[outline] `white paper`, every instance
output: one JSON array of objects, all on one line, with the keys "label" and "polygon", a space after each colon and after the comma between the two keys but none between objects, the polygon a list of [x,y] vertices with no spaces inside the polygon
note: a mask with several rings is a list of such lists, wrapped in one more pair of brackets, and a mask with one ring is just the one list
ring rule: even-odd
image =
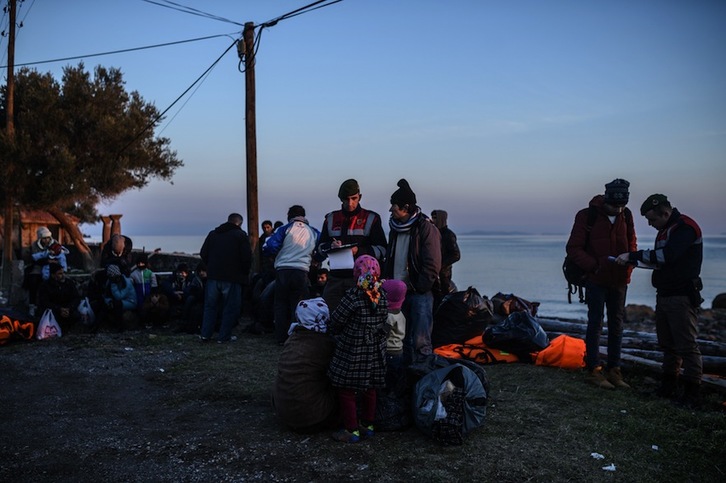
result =
[{"label": "white paper", "polygon": [[331,270],[342,269],[352,269],[354,266],[354,261],[352,248],[347,248],[345,249],[332,250],[328,252],[328,257],[330,268]]}]

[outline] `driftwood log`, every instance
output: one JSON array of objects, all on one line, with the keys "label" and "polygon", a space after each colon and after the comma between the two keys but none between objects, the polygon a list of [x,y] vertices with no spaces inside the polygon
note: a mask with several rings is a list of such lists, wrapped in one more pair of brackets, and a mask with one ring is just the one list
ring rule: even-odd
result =
[{"label": "driftwood log", "polygon": [[[658,346],[656,333],[624,330],[622,344],[622,360],[632,363],[645,366],[660,372],[663,355]],[[713,341],[697,339],[702,354],[704,369],[703,384],[721,392],[726,392],[726,344]],[[584,339],[587,327],[587,323],[565,321],[556,319],[538,318],[538,321],[551,340],[561,334]],[[602,338],[606,341],[607,333],[607,327],[603,327]],[[603,356],[607,353],[607,348],[601,346],[600,351]]]}]

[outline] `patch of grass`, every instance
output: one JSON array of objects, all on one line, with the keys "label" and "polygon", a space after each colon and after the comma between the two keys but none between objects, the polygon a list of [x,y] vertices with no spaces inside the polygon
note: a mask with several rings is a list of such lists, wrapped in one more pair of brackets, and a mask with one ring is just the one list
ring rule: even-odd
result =
[{"label": "patch of grass", "polygon": [[[708,393],[704,410],[689,411],[647,393],[654,388],[653,373],[627,366],[623,372],[632,390],[600,390],[585,383],[583,373],[518,363],[485,366],[490,382],[489,406],[484,425],[471,433],[461,447],[442,447],[416,429],[378,434],[371,440],[350,446],[333,441],[328,433],[297,434],[283,427],[275,417],[268,399],[281,349],[270,337],[241,334],[239,340],[230,344],[200,343],[196,337],[182,334],[151,334],[143,332],[70,336],[61,339],[0,348],[9,375],[0,375],[3,391],[0,400],[5,408],[25,408],[30,383],[40,384],[56,371],[75,384],[65,386],[63,406],[57,406],[57,417],[64,429],[95,415],[99,422],[112,417],[117,410],[106,410],[108,401],[123,401],[123,424],[113,420],[86,428],[78,438],[67,430],[56,434],[44,426],[40,440],[26,423],[5,419],[0,449],[8,453],[20,444],[31,448],[44,459],[36,461],[31,454],[22,466],[0,467],[0,480],[14,473],[19,481],[49,481],[57,467],[68,479],[142,481],[153,475],[160,481],[334,481],[345,479],[356,481],[562,481],[726,481],[726,413],[718,409],[724,395]],[[78,465],[75,471],[66,464],[71,454],[88,454],[88,441],[94,441],[93,464]],[[100,400],[96,409],[90,399],[73,400],[91,393]],[[112,390],[115,378],[122,382],[114,395],[102,392]],[[614,463],[615,473],[601,469]],[[593,459],[591,453],[603,454],[604,459]],[[47,391],[39,385],[36,398]]]}]

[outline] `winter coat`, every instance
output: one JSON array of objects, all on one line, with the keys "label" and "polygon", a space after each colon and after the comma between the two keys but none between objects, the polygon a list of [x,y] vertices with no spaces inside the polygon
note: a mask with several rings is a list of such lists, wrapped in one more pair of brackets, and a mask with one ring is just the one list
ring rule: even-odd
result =
[{"label": "winter coat", "polygon": [[[352,213],[344,210],[337,210],[326,214],[319,239],[319,243],[316,251],[317,257],[320,261],[324,260],[333,240],[340,240],[344,245],[356,244],[357,248],[356,257],[366,254],[377,258],[380,264],[386,256],[386,239],[379,214],[373,211],[366,210],[359,205]],[[352,278],[353,274],[352,269],[342,269],[330,271],[330,276],[342,278]]]},{"label": "winter coat", "polygon": [[337,408],[337,397],[326,374],[334,349],[334,341],[330,335],[309,330],[299,326],[288,338],[279,358],[277,374],[272,391],[273,406],[279,418],[291,428],[298,430],[313,426],[327,420]]},{"label": "winter coat", "polygon": [[117,283],[110,280],[107,281],[107,294],[111,294],[105,296],[106,303],[110,303],[114,300],[121,301],[122,303],[123,310],[135,310],[137,307],[136,291],[130,278],[122,275],[125,283]]},{"label": "winter coat", "polygon": [[56,312],[62,308],[66,308],[75,311],[80,303],[80,294],[74,281],[66,277],[61,281],[51,278],[45,281],[40,285],[38,293],[38,302],[41,309],[50,309]]},{"label": "winter coat", "polygon": [[226,222],[209,232],[200,251],[200,255],[207,267],[208,279],[223,282],[227,282],[246,285],[248,281],[252,258],[252,254],[248,234],[234,223]]},{"label": "winter coat", "polygon": [[615,216],[615,221],[611,223],[604,209],[604,195],[596,195],[590,202],[590,207],[594,207],[597,213],[595,220],[591,228],[588,240],[587,229],[588,218],[590,208],[581,209],[576,215],[569,239],[566,246],[567,255],[581,268],[587,273],[587,279],[591,282],[601,286],[614,287],[622,287],[629,283],[632,270],[632,266],[622,266],[608,260],[608,257],[616,257],[622,253],[634,251],[638,246],[631,213],[624,211]]},{"label": "winter coat", "polygon": [[[419,213],[419,220],[410,228],[410,239],[408,261],[409,288],[420,294],[430,292],[438,279],[441,268],[441,246],[439,230],[433,224],[423,213]],[[383,273],[383,278],[393,278],[394,263],[396,254],[396,243],[399,233],[392,229],[389,236],[389,243],[388,254]]]},{"label": "winter coat", "polygon": [[287,224],[278,228],[271,236],[266,239],[262,249],[265,256],[275,256],[274,269],[296,269],[308,272],[312,261],[312,254],[316,246],[320,234],[317,229],[310,227],[308,221],[303,217],[296,217]]},{"label": "winter coat", "polygon": [[336,336],[336,347],[328,372],[333,387],[361,390],[384,387],[386,367],[387,320],[388,316],[386,295],[383,290],[378,304],[374,307],[367,295],[357,287],[347,290],[338,307],[331,314],[329,329]]},{"label": "winter coat", "polygon": [[630,255],[632,261],[642,261],[658,268],[652,273],[652,284],[656,289],[659,296],[686,296],[693,297],[696,302],[701,297],[698,293],[701,289],[700,274],[703,257],[703,250],[702,233],[698,224],[692,219],[673,208],[672,213],[665,227],[657,232],[654,250],[642,250]]}]

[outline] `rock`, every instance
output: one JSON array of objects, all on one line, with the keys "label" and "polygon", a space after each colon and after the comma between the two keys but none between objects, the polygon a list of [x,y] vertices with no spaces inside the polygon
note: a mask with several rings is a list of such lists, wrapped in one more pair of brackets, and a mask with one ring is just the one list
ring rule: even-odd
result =
[{"label": "rock", "polygon": [[720,294],[719,294],[713,299],[712,304],[712,309],[726,309],[726,293],[722,293]]},{"label": "rock", "polygon": [[626,318],[629,322],[634,323],[642,323],[646,321],[653,321],[655,317],[655,313],[654,309],[648,306],[644,305],[628,304],[625,308]]}]

